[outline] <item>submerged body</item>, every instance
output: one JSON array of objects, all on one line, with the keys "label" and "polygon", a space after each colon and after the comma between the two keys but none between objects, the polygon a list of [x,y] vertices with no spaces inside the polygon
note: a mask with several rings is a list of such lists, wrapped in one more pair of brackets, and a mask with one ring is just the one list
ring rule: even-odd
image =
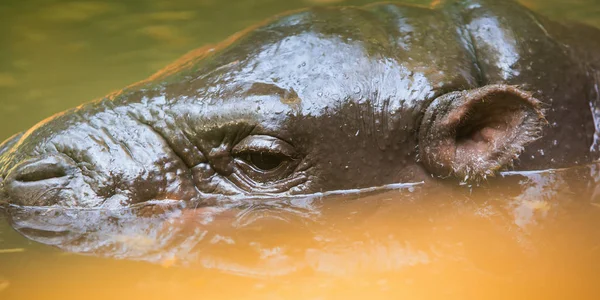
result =
[{"label": "submerged body", "polygon": [[600,31],[591,27],[554,23],[511,1],[450,1],[432,9],[389,3],[347,8],[317,8],[282,16],[239,34],[215,48],[205,48],[191,53],[149,79],[101,99],[47,119],[23,134],[18,134],[0,146],[0,197],[13,204],[32,206],[102,207],[113,208],[154,200],[200,200],[212,195],[282,196],[369,187],[402,182],[480,182],[502,170],[533,170],[567,167],[592,162],[598,158],[600,61]]}]

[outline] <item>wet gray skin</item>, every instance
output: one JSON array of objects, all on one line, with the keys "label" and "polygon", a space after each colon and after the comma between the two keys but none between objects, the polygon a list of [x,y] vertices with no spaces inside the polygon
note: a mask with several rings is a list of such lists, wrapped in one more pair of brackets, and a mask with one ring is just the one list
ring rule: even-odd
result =
[{"label": "wet gray skin", "polygon": [[581,25],[565,25],[550,21],[510,1],[450,1],[431,9],[393,3],[341,8],[316,8],[280,16],[237,35],[219,45],[196,50],[154,76],[104,98],[54,116],[0,145],[0,196],[9,203],[28,206],[119,207],[154,200],[197,200],[209,195],[258,195],[279,196],[371,187],[400,182],[451,183],[478,183],[502,170],[535,170],[573,166],[598,159],[598,114],[600,75],[600,31]]}]

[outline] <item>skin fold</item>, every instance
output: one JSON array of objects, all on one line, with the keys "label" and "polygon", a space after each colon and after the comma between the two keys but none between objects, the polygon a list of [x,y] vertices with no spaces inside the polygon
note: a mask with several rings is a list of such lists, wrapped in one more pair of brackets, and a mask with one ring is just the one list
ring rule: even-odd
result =
[{"label": "skin fold", "polygon": [[587,163],[598,159],[600,60],[600,30],[581,25],[563,24],[548,20],[511,1],[448,1],[430,9],[387,2],[360,7],[316,8],[279,16],[236,35],[216,46],[197,49],[148,79],[102,98],[46,119],[25,132],[8,139],[0,147],[0,198],[18,206],[121,207],[153,200],[197,200],[209,195],[281,196],[370,187],[402,182],[480,182],[504,170],[537,170],[568,167]]}]

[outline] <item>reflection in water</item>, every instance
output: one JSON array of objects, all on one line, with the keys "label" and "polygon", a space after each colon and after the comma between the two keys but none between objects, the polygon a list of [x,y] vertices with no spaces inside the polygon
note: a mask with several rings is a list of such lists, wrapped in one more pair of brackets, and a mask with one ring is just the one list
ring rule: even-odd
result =
[{"label": "reflection in water", "polygon": [[392,186],[395,190],[386,192],[376,189],[354,192],[273,199],[214,198],[204,200],[211,206],[177,201],[152,203],[122,210],[75,209],[10,206],[8,210],[13,228],[28,238],[44,244],[52,245],[66,251],[127,259],[142,260],[158,263],[173,262],[183,265],[217,269],[238,274],[268,276],[281,275],[307,268],[311,263],[303,262],[302,256],[311,256],[312,264],[316,263],[314,248],[320,249],[327,245],[336,244],[339,238],[333,238],[347,224],[358,223],[380,209],[385,201],[414,201],[413,192],[418,185],[408,184]]},{"label": "reflection in water", "polygon": [[[274,199],[241,199],[221,198],[209,199],[205,205],[176,202],[149,204],[125,210],[101,210],[7,207],[11,225],[20,233],[32,240],[57,247],[65,251],[129,260],[139,260],[207,276],[201,290],[208,295],[219,295],[228,281],[251,291],[245,298],[259,299],[266,295],[302,297],[290,291],[300,291],[312,297],[329,294],[341,295],[353,289],[357,294],[347,294],[352,297],[365,294],[439,296],[489,295],[490,290],[503,289],[495,296],[520,295],[552,295],[560,290],[586,294],[598,275],[598,248],[600,237],[595,229],[600,225],[600,209],[594,204],[600,175],[597,164],[573,169],[506,173],[476,188],[447,186],[401,185],[367,191]],[[176,293],[197,291],[198,286],[180,281]]]}]

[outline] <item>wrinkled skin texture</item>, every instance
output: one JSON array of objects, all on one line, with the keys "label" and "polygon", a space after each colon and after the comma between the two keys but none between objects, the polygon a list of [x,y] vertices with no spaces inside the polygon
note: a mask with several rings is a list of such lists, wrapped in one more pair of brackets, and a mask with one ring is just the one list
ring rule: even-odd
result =
[{"label": "wrinkled skin texture", "polygon": [[234,36],[216,47],[196,50],[149,79],[93,102],[47,119],[25,133],[16,135],[0,146],[0,197],[16,205],[87,207],[119,207],[154,200],[197,200],[209,195],[259,195],[279,196],[371,187],[400,182],[465,182],[478,183],[502,170],[532,170],[566,167],[590,162],[598,158],[598,114],[600,74],[600,31],[580,25],[564,25],[550,21],[511,1],[449,1],[433,9],[395,4],[375,4],[358,8],[317,8],[282,16]]}]

